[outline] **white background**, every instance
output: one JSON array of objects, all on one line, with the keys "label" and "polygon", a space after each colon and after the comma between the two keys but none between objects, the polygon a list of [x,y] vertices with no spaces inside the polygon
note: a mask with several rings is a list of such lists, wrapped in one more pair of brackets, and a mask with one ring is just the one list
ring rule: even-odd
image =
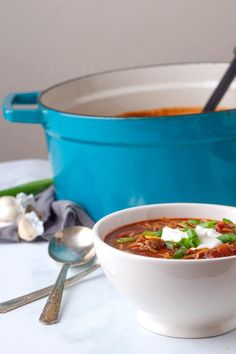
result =
[{"label": "white background", "polygon": [[[55,83],[84,74],[115,68],[127,67],[147,64],[198,61],[229,61],[232,57],[232,49],[236,44],[236,0],[230,0],[48,0],[0,0],[0,100],[9,92],[42,90]],[[39,126],[19,125],[7,123],[0,119],[0,161],[21,158],[46,157],[46,148],[42,130]]]}]

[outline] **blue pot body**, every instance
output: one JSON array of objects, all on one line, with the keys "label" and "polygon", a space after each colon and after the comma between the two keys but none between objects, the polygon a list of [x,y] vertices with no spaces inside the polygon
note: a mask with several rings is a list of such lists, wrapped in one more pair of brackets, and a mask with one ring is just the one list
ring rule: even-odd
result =
[{"label": "blue pot body", "polygon": [[[5,100],[3,110],[7,120],[16,122],[37,123],[41,124],[45,131],[49,155],[53,170],[56,195],[57,199],[66,199],[71,200],[79,204],[96,220],[109,213],[121,209],[138,205],[168,202],[197,202],[236,205],[236,111],[232,110],[205,114],[199,114],[174,117],[152,118],[115,118],[89,117],[65,113],[41,106],[38,100],[40,93],[10,94]],[[36,104],[36,109],[16,109],[13,105],[28,104]]]}]

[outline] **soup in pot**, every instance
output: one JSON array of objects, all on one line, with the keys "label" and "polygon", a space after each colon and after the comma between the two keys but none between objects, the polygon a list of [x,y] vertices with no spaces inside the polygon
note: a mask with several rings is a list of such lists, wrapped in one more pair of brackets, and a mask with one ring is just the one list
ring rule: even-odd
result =
[{"label": "soup in pot", "polygon": [[[170,116],[191,114],[194,114],[201,113],[203,108],[201,107],[166,107],[168,108],[148,109],[149,110],[136,111],[126,112],[119,115],[119,117],[151,117]],[[216,109],[217,111],[225,109],[226,108],[219,107],[221,108]]]},{"label": "soup in pot", "polygon": [[168,218],[155,219],[157,220],[143,221],[123,226],[109,233],[105,238],[105,242],[111,246],[121,251],[143,256],[170,259],[203,259],[225,257],[236,255],[236,225],[230,220],[224,218],[222,221],[203,219],[188,219],[180,218],[178,219]]}]

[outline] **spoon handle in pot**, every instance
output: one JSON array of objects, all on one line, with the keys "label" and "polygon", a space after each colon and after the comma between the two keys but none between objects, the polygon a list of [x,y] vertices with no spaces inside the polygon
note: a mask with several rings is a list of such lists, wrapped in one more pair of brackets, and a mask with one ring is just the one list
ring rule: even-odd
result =
[{"label": "spoon handle in pot", "polygon": [[[35,291],[19,297],[0,303],[0,314],[6,313],[13,310],[30,303],[49,295],[52,290],[54,285],[52,285],[36,291]],[[65,285],[66,287],[73,284],[79,280],[83,279],[85,277],[99,268],[101,266],[98,264],[94,264],[92,267],[85,270],[69,278],[65,281]]]},{"label": "spoon handle in pot", "polygon": [[42,312],[39,319],[40,322],[47,325],[56,323],[58,321],[60,306],[64,288],[64,284],[68,270],[70,266],[70,264],[69,263],[65,263],[62,268],[58,276],[55,284],[50,294]]}]

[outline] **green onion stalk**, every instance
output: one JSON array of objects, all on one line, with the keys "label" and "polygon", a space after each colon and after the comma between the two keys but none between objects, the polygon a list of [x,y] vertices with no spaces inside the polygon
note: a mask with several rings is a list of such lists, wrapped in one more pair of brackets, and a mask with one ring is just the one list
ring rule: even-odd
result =
[{"label": "green onion stalk", "polygon": [[52,179],[42,179],[44,180],[40,180],[24,184],[16,186],[12,188],[7,189],[0,191],[0,197],[5,196],[15,196],[20,193],[31,194],[35,195],[45,190],[54,183]]}]

